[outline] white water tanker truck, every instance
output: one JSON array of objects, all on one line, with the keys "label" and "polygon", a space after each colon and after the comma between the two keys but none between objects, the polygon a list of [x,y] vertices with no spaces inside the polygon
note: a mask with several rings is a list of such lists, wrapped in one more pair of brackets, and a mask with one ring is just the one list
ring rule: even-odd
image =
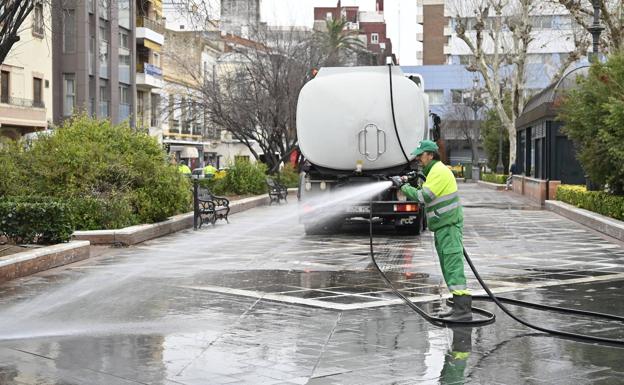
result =
[{"label": "white water tanker truck", "polygon": [[[414,156],[409,154],[428,134],[428,102],[422,88],[422,79],[413,75],[409,78],[397,67],[391,66],[363,67],[322,68],[315,77],[304,86],[299,95],[297,111],[297,131],[300,150],[306,161],[300,176],[299,186],[300,220],[304,225],[307,234],[329,233],[338,230],[346,220],[371,217],[370,206],[374,220],[392,225],[401,233],[419,234],[425,225],[423,207],[416,202],[407,201],[396,188],[388,188],[372,196],[372,206],[370,196],[357,196],[358,186],[370,185],[374,182],[387,181],[392,175],[403,175],[411,171]],[[344,194],[345,191],[353,191],[355,195]]]}]

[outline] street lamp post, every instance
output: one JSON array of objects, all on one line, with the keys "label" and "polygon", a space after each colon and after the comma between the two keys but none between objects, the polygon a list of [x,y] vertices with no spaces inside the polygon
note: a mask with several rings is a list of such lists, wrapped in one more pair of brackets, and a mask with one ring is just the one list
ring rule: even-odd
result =
[{"label": "street lamp post", "polygon": [[470,108],[473,110],[473,119],[475,126],[475,134],[473,140],[472,177],[473,180],[480,180],[479,154],[478,149],[480,134],[480,122],[478,122],[478,110],[483,106],[483,102],[478,94],[479,78],[475,75],[473,82],[473,87],[471,91],[472,95],[471,96]]},{"label": "street lamp post", "polygon": [[592,0],[593,12],[593,22],[589,30],[592,36],[593,44],[593,50],[590,56],[590,61],[598,60],[599,41],[600,35],[604,28],[600,23],[600,5],[598,0]]},{"label": "street lamp post", "polygon": [[[498,128],[499,137],[498,156],[498,160],[496,168],[496,173],[499,174],[503,174],[504,170],[504,167],[502,159],[503,144],[502,125]],[[502,101],[503,95],[503,88],[504,86],[502,82],[499,86],[499,95]]]}]

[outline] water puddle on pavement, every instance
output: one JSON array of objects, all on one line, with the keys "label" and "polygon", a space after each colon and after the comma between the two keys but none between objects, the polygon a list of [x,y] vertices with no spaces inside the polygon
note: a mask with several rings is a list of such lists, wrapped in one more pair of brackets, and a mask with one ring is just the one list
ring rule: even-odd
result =
[{"label": "water puddle on pavement", "polygon": [[[330,303],[355,304],[376,301],[393,300],[397,298],[384,283],[376,271],[371,269],[360,270],[318,271],[292,270],[273,270],[221,271],[209,272],[196,279],[194,287],[199,289],[204,288],[210,288],[215,291],[222,291],[218,288],[233,289],[230,293],[239,295],[264,293],[269,294],[272,299],[278,299],[284,297],[303,299],[311,299]],[[431,278],[428,274],[417,272],[386,272],[387,276],[400,291],[408,297],[429,296],[440,296],[439,280]],[[284,302],[289,302],[288,298],[284,298]]]}]

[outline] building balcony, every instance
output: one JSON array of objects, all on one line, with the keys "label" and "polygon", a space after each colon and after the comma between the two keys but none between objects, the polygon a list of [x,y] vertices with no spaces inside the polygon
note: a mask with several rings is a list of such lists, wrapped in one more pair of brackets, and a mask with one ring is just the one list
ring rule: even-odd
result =
[{"label": "building balcony", "polygon": [[158,44],[159,45],[163,45],[164,41],[165,25],[163,21],[157,21],[144,17],[138,16],[136,22],[136,39],[146,39]]},{"label": "building balcony", "polygon": [[453,52],[452,51],[451,47],[447,44],[446,43],[443,47],[443,54],[445,55],[449,55]]},{"label": "building balcony", "polygon": [[445,26],[443,30],[443,35],[446,36],[451,36],[453,35],[455,31],[454,30],[451,26]]},{"label": "building balcony", "polygon": [[417,23],[422,25],[424,22],[424,18],[423,14],[417,14],[416,17],[416,21]]},{"label": "building balcony", "polygon": [[148,63],[137,63],[136,83],[140,88],[141,86],[151,88],[163,88],[163,82],[162,69],[152,64]]},{"label": "building balcony", "polygon": [[0,127],[7,126],[7,127],[40,128],[47,128],[46,111],[45,106],[43,102],[26,99],[10,97],[0,97]]},{"label": "building balcony", "polygon": [[420,42],[423,42],[424,38],[423,33],[421,32],[417,33],[416,34],[416,40]]}]

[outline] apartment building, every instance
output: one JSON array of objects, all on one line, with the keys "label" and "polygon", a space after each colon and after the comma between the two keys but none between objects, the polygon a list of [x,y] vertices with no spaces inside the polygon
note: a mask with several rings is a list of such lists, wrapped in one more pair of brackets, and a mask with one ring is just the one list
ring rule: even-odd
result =
[{"label": "apartment building", "polygon": [[339,0],[336,7],[314,7],[314,30],[321,31],[326,30],[326,21],[343,19],[347,21],[346,28],[348,30],[357,31],[359,39],[364,43],[368,51],[373,55],[367,58],[360,57],[356,60],[357,64],[378,65],[383,65],[386,61],[386,57],[392,56],[395,63],[397,62],[396,58],[392,51],[392,44],[391,39],[387,37],[385,20],[384,15],[384,0],[376,0],[376,7],[375,11],[360,11],[359,6],[342,6]]},{"label": "apartment building", "polygon": [[50,6],[43,2],[37,2],[29,17],[26,18],[19,34],[20,40],[14,44],[4,62],[0,66],[0,136],[17,139],[27,134],[47,130],[52,119],[52,59],[51,44],[52,34],[50,30]]},{"label": "apartment building", "polygon": [[163,18],[163,6],[161,0],[136,0],[136,87],[137,91],[136,104],[136,127],[145,131],[162,141],[162,129],[160,123],[160,115],[161,93],[164,83],[162,65],[162,51],[165,37],[165,22]]},{"label": "apartment building", "polygon": [[[422,55],[423,65],[471,65],[472,54],[466,44],[456,35],[455,28],[460,22],[466,25],[468,35],[473,34],[476,20],[472,3],[461,0],[418,0],[418,6],[422,11],[417,16],[417,22],[423,26],[423,32],[418,39],[423,43],[423,50]],[[566,60],[570,52],[574,50],[574,38],[575,26],[570,15],[564,8],[546,0],[535,2],[533,13],[530,17],[534,39],[528,49],[528,76],[531,82],[540,84],[542,88],[548,85],[552,76]],[[514,9],[512,4],[504,10],[503,17],[513,16]],[[503,29],[506,44],[511,44],[510,31]],[[491,52],[492,48],[486,37],[485,50]],[[485,23],[493,23],[495,17],[491,16]]]},{"label": "apartment building", "polygon": [[216,41],[211,44],[201,31],[178,31],[166,30],[163,61],[164,81],[161,105],[161,112],[163,143],[168,145],[170,152],[193,168],[202,167],[208,162],[216,164],[218,157],[212,145],[219,136],[219,133],[207,126],[201,103],[201,88],[204,82],[212,78],[212,74],[218,57],[223,51],[222,47]]},{"label": "apartment building", "polygon": [[114,124],[127,120],[133,127],[135,123],[134,113],[136,104],[136,61],[135,32],[136,6],[133,0],[88,0],[82,1],[52,0],[52,16],[53,86],[53,120],[57,124],[77,112],[83,111],[94,117],[111,120]]}]

